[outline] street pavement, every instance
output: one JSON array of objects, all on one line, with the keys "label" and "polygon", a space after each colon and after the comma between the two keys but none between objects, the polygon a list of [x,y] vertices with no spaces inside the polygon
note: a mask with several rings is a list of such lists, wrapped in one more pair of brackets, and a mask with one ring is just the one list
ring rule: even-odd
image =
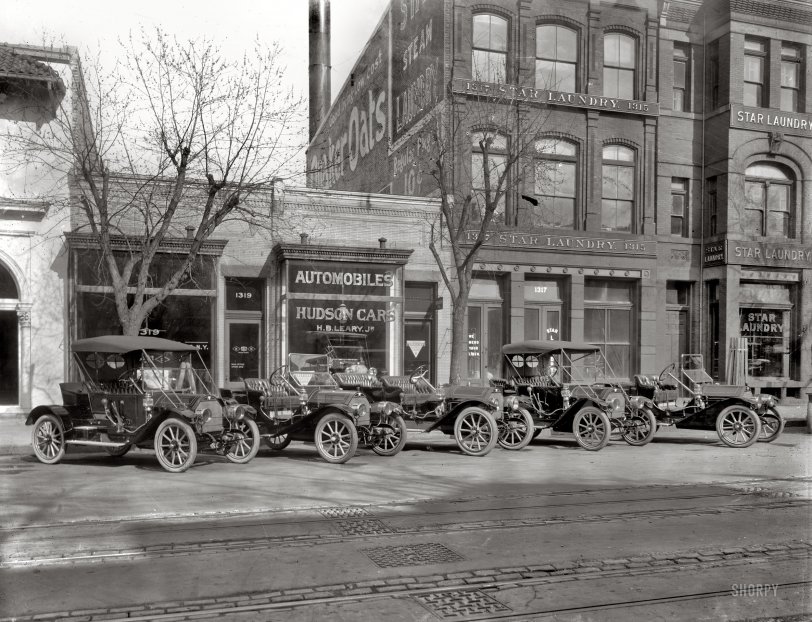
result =
[{"label": "street pavement", "polygon": [[204,456],[185,474],[164,473],[149,451],[136,451],[118,460],[101,453],[72,453],[60,465],[46,466],[25,455],[0,456],[0,620],[205,619],[246,620],[635,620],[804,620],[812,617],[812,508],[811,436],[792,428],[773,443],[738,449],[724,448],[713,433],[662,429],[648,446],[636,448],[615,441],[600,452],[586,452],[569,440],[541,438],[517,453],[498,449],[482,459],[465,456],[442,437],[410,445],[396,457],[382,458],[365,449],[343,466],[320,462],[311,444],[295,443],[281,453],[265,449],[248,465],[234,465],[216,456]]}]

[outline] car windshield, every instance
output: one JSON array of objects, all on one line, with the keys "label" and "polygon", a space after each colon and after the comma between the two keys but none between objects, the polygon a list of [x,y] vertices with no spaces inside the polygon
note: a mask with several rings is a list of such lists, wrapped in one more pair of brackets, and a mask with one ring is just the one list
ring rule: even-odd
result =
[{"label": "car windshield", "polygon": [[292,353],[289,356],[289,373],[291,378],[301,387],[314,386],[337,387],[337,384],[330,373],[329,364],[329,357],[325,355],[304,354]]},{"label": "car windshield", "polygon": [[544,383],[557,384],[565,383],[590,385],[596,382],[603,374],[602,358],[599,352],[572,352],[564,350],[551,352],[537,353],[523,353],[511,354],[507,356],[509,370],[514,379],[520,382],[525,381],[532,384],[540,384]]}]

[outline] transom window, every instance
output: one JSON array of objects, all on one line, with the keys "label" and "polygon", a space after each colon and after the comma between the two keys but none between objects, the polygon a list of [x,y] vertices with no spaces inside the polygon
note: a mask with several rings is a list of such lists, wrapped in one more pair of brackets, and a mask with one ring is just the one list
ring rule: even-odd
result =
[{"label": "transom window", "polygon": [[[472,133],[471,189],[472,193],[472,206],[480,218],[484,215],[487,204],[486,197],[492,201],[500,194],[493,216],[493,222],[503,222],[505,217],[507,179],[499,187],[499,179],[503,175],[507,165],[508,138],[498,133],[481,131]],[[486,190],[486,179],[485,168],[486,154],[488,165],[488,187]]]},{"label": "transom window", "polygon": [[635,99],[636,41],[632,36],[619,33],[609,33],[604,36],[604,53],[603,88],[605,96],[627,99]]},{"label": "transom window", "polygon": [[552,24],[537,25],[536,32],[536,87],[552,90],[568,92],[577,92],[578,34],[573,30],[563,26]]},{"label": "transom window", "polygon": [[507,74],[508,22],[504,18],[491,14],[483,13],[473,15],[472,68],[472,79],[488,82],[505,83]]},{"label": "transom window", "polygon": [[633,150],[627,147],[619,145],[607,145],[603,150],[602,183],[602,219],[601,226],[602,230],[632,232],[635,197],[634,185],[635,181],[635,154]]},{"label": "transom window", "polygon": [[685,178],[673,177],[671,183],[671,195],[672,199],[671,220],[671,235],[683,237],[688,237],[688,180]]},{"label": "transom window", "polygon": [[783,44],[781,50],[781,93],[780,110],[790,112],[800,112],[800,100],[802,68],[802,56],[800,47],[788,44]]},{"label": "transom window", "polygon": [[794,237],[793,216],[793,185],[794,179],[789,170],[784,167],[770,163],[763,162],[750,165],[745,171],[745,203],[744,226],[746,232],[761,236],[769,236]]},{"label": "transom window", "polygon": [[744,69],[744,79],[743,102],[745,106],[765,107],[765,90],[767,55],[767,45],[764,40],[746,37],[744,47],[745,58]]},{"label": "transom window", "polygon": [[577,144],[558,138],[547,138],[536,141],[535,180],[534,193],[540,204],[534,208],[531,220],[534,226],[565,228],[575,229],[577,174]]}]

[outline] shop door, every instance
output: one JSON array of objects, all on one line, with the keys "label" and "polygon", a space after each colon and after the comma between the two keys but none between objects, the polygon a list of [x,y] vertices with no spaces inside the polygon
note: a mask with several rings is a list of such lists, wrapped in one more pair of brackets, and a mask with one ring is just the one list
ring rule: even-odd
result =
[{"label": "shop door", "polygon": [[428,367],[431,375],[429,379],[433,381],[434,372],[433,365],[433,345],[432,340],[433,328],[431,320],[421,319],[404,319],[404,345],[403,349],[404,355],[403,367],[404,373],[409,374],[422,364]]},{"label": "shop door", "polygon": [[0,311],[0,405],[13,405],[19,403],[19,373],[18,322],[18,317],[16,311]]},{"label": "shop door", "polygon": [[688,312],[685,310],[669,310],[667,313],[667,341],[669,349],[667,361],[672,362],[679,361],[682,354],[688,353]]},{"label": "shop door", "polygon": [[485,380],[491,377],[502,377],[501,349],[504,344],[503,335],[502,306],[484,304],[482,305],[473,305],[468,307],[468,378],[473,379]]},{"label": "shop door", "polygon": [[227,320],[227,342],[226,346],[228,354],[228,383],[241,383],[244,378],[254,378],[261,377],[262,362],[261,337],[261,320]]},{"label": "shop door", "polygon": [[525,308],[525,331],[524,336],[526,340],[548,340],[557,341],[561,340],[561,307],[555,306],[541,306],[539,307],[529,307]]}]

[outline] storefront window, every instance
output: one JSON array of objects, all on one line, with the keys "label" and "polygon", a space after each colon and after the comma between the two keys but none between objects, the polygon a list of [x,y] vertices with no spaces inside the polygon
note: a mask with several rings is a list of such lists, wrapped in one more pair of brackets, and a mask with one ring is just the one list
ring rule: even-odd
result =
[{"label": "storefront window", "polygon": [[434,348],[435,322],[435,314],[437,294],[437,285],[433,283],[406,283],[405,289],[404,306],[405,315],[404,320],[403,372],[409,373],[421,365],[429,366],[429,379],[433,382],[436,377]]},{"label": "storefront window", "polygon": [[631,283],[596,279],[585,279],[585,298],[584,333],[586,342],[600,346],[609,369],[598,367],[598,373],[607,376],[616,376],[620,378],[630,378],[633,370],[632,351],[632,344],[634,337],[633,285]]},{"label": "storefront window", "polygon": [[748,348],[748,375],[757,378],[777,378],[790,377],[792,321],[792,292],[790,286],[764,283],[742,283],[740,289],[739,306],[740,336],[747,338]]},{"label": "storefront window", "polygon": [[468,378],[487,380],[489,376],[501,377],[501,348],[503,344],[502,296],[499,280],[482,278],[473,280],[469,298],[468,317]]},{"label": "storefront window", "polygon": [[537,281],[528,281],[524,287],[525,308],[524,313],[524,337],[528,340],[562,340],[562,295],[560,283],[555,280],[539,280]]}]

